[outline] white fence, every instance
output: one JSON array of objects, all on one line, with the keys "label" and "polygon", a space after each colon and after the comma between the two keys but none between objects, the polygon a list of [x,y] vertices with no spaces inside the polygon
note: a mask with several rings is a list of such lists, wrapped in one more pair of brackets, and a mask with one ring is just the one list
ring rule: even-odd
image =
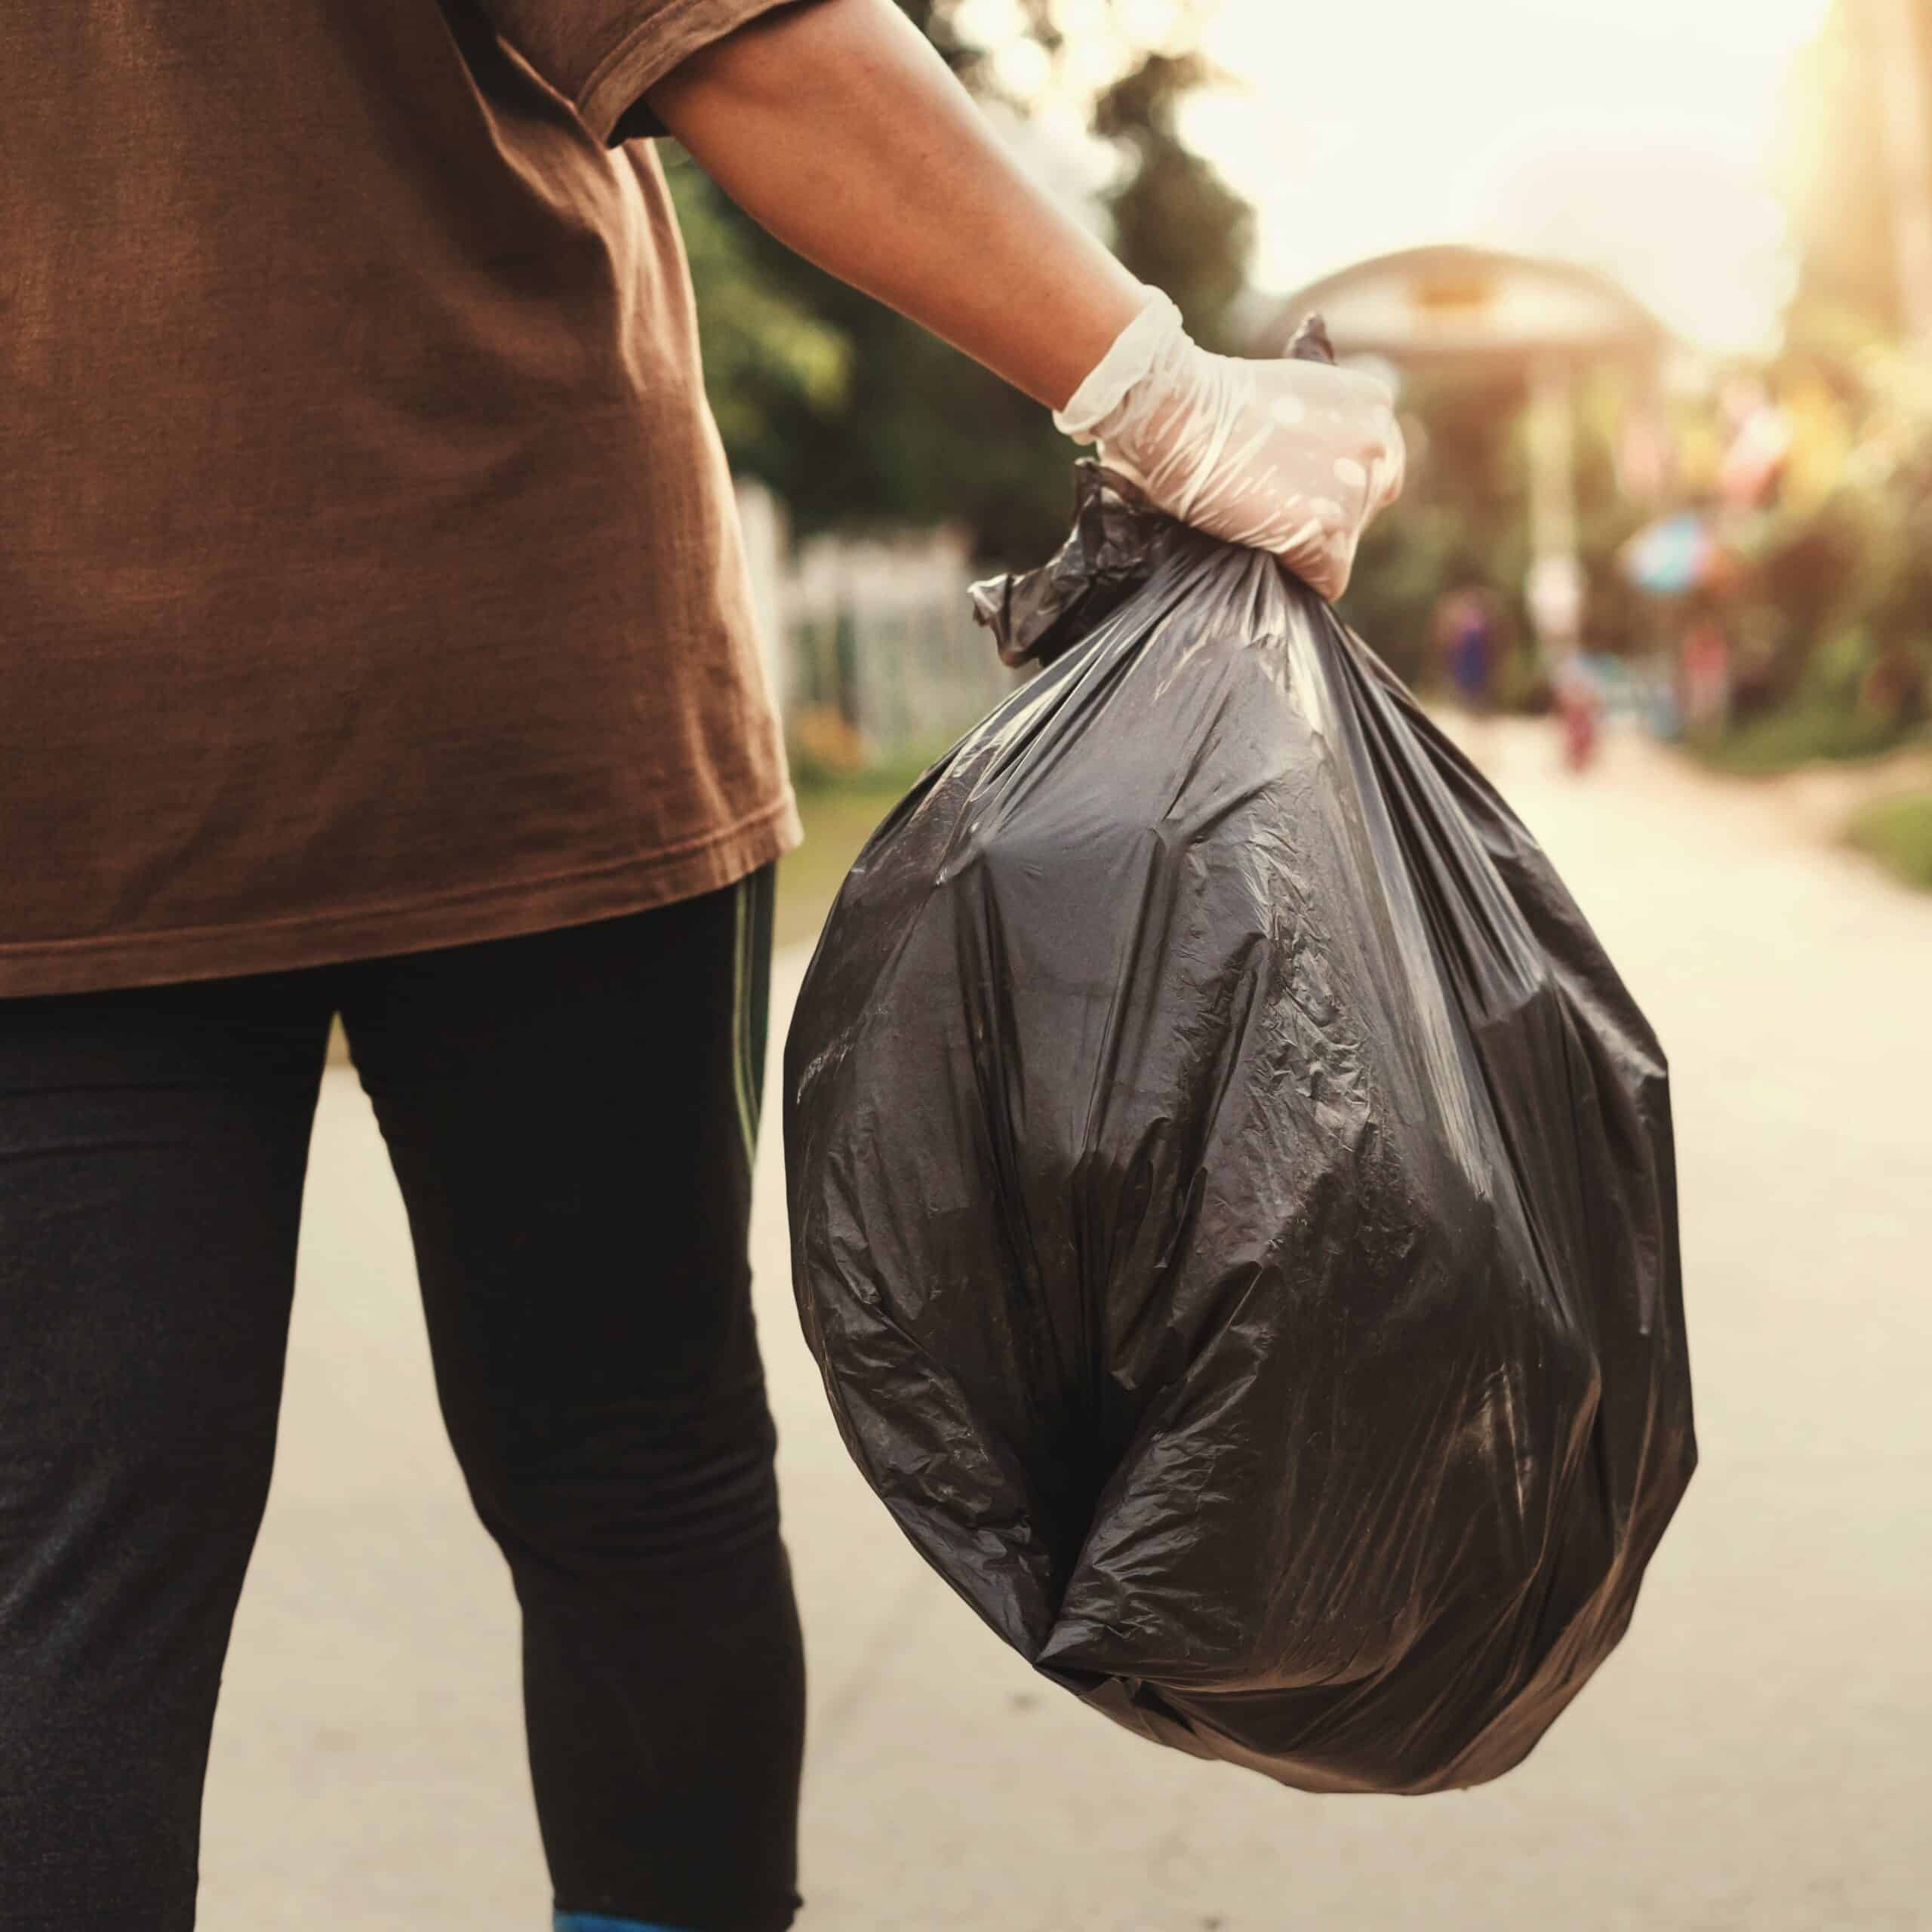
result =
[{"label": "white fence", "polygon": [[858,733],[869,758],[885,760],[928,754],[952,740],[1015,686],[1016,675],[998,661],[991,635],[974,620],[966,592],[974,577],[961,534],[943,529],[895,541],[814,537],[794,548],[788,543],[781,506],[761,485],[741,480],[738,494],[756,601],[775,689],[789,722],[813,714],[835,716]]}]

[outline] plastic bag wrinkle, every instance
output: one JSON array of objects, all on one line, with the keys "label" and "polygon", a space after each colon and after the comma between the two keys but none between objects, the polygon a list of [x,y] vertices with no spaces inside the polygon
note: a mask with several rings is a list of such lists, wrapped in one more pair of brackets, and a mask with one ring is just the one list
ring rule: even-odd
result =
[{"label": "plastic bag wrinkle", "polygon": [[808,972],[786,1055],[788,1177],[800,1312],[847,1443],[903,1531],[967,1601],[1048,1676],[1140,1736],[1315,1790],[1427,1791],[1493,1778],[1521,1761],[1623,1634],[1646,1564],[1694,1467],[1666,1067],[1654,1035],[1530,835],[1330,609],[1269,559],[1206,539],[1150,512],[1130,484],[1084,465],[1074,534],[1048,566],[975,592],[1008,660],[1044,666],[931,771],[854,866]]}]

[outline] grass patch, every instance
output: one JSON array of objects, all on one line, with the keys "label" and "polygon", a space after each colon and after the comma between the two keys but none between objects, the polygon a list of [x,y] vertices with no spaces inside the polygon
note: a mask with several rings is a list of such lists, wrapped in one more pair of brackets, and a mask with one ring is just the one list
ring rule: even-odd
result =
[{"label": "grass patch", "polygon": [[1873,857],[1898,879],[1918,890],[1932,891],[1932,790],[1872,802],[1860,810],[1851,820],[1846,834],[1852,845]]},{"label": "grass patch", "polygon": [[922,768],[894,768],[835,780],[801,781],[798,787],[799,808],[805,832],[805,844],[780,863],[774,919],[775,943],[780,946],[815,940],[844,878],[867,838],[913,783]]},{"label": "grass patch", "polygon": [[1735,775],[1758,777],[1777,775],[1817,761],[1854,761],[1881,756],[1904,743],[1910,735],[1894,724],[1839,705],[1792,704],[1749,721],[1714,741],[1690,741],[1689,748],[1700,761],[1714,769]]}]

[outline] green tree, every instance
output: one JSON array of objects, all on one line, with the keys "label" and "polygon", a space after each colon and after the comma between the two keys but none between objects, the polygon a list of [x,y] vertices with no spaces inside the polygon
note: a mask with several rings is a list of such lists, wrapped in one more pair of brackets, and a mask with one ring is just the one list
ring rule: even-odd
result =
[{"label": "green tree", "polygon": [[[691,254],[711,398],[734,465],[761,476],[786,502],[798,528],[961,521],[989,563],[1032,563],[1058,543],[1071,511],[1071,448],[1038,405],[912,324],[805,263],[760,230],[674,152],[666,155]],[[1093,106],[1094,130],[1122,152],[1122,174],[1104,199],[1128,266],[1172,293],[1194,323],[1212,336],[1243,277],[1250,242],[1248,211],[1181,142],[1174,120],[1180,100],[1208,77],[1196,63],[1145,49]],[[968,85],[986,95],[998,92],[992,59],[961,29],[958,8],[945,0],[901,0],[901,4]],[[1050,0],[1026,0],[1029,32],[1050,54],[1062,44]]]},{"label": "green tree", "polygon": [[748,241],[746,223],[701,171],[680,155],[666,171],[700,301],[703,358],[708,394],[726,445],[756,469],[769,469],[790,420],[799,415],[830,420],[850,404],[852,344],[841,331],[763,269]]},{"label": "green tree", "polygon": [[1219,349],[1233,349],[1243,346],[1231,340],[1226,325],[1232,306],[1245,285],[1253,245],[1253,211],[1180,137],[1177,111],[1189,97],[1219,78],[1199,57],[1152,51],[1100,97],[1094,115],[1094,133],[1119,145],[1132,159],[1124,180],[1106,196],[1115,251],[1133,272],[1173,297],[1197,339]]}]

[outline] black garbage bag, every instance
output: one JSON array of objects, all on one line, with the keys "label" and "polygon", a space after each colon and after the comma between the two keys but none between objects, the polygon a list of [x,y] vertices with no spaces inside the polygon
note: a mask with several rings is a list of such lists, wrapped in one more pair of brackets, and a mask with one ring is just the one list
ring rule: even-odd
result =
[{"label": "black garbage bag", "polygon": [[787,1042],[786,1131],[795,1285],[804,1324],[850,1451],[908,1537],[984,1619],[1046,1675],[1146,1737],[1312,1789],[1420,1792],[1481,1783],[1518,1764],[1622,1635],[1650,1558],[1694,1467],[1666,1068],[1657,1040],[1525,829],[1326,604],[1268,558],[1184,530],[1088,464],[1074,536],[1044,570],[975,591],[1008,659],[1044,666],[932,768],[872,837],[843,887],[811,968]]}]

